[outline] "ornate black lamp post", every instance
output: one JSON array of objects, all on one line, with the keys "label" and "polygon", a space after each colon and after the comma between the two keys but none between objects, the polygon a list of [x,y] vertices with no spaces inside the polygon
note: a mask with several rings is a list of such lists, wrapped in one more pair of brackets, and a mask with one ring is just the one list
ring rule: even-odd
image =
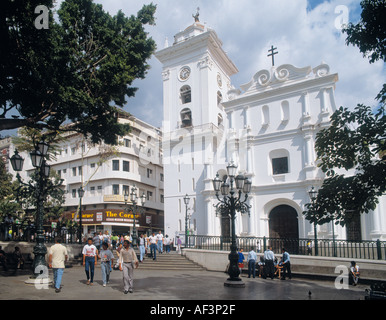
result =
[{"label": "ornate black lamp post", "polygon": [[[315,256],[318,256],[318,248],[317,231],[317,225],[316,220],[315,218],[314,227],[314,233],[315,251]],[[312,186],[311,190],[308,192],[311,200],[312,204],[315,204],[317,196],[317,192],[313,186]]]},{"label": "ornate black lamp post", "polygon": [[[227,168],[228,176],[223,181],[219,178],[219,174],[217,173],[216,177],[213,181],[213,184],[216,196],[219,202],[216,206],[218,212],[222,215],[230,215],[232,226],[231,230],[232,234],[231,251],[228,257],[230,262],[228,271],[229,277],[224,284],[225,286],[234,287],[244,287],[245,285],[239,276],[240,274],[238,263],[239,256],[237,250],[235,224],[236,212],[246,213],[250,214],[249,209],[252,207],[247,204],[248,194],[250,193],[252,184],[250,180],[242,175],[241,174],[236,176],[237,170],[237,166],[232,162]],[[222,200],[219,195],[220,190],[223,197]],[[242,201],[242,195],[244,192],[244,200]]]},{"label": "ornate black lamp post", "polygon": [[82,244],[82,210],[82,199],[84,195],[84,190],[81,185],[81,187],[78,190],[78,195],[80,200],[79,215],[79,244]]},{"label": "ornate black lamp post", "polygon": [[140,196],[141,206],[140,208],[137,204],[138,197],[137,196],[137,189],[135,185],[134,185],[131,190],[130,195],[130,200],[132,204],[132,205],[128,206],[129,195],[127,189],[124,195],[125,205],[129,208],[130,208],[133,214],[133,230],[132,241],[133,247],[137,247],[137,240],[136,221],[136,215],[137,213],[141,214],[144,213],[144,205],[146,201],[146,195],[143,193],[141,197]]},{"label": "ornate black lamp post", "polygon": [[186,207],[185,218],[185,247],[189,247],[189,243],[188,226],[188,207],[190,199],[187,193],[186,195],[183,199]]},{"label": "ornate black lamp post", "polygon": [[[36,212],[36,224],[37,230],[36,245],[33,251],[34,255],[33,270],[34,276],[42,278],[46,273],[48,277],[48,272],[45,272],[47,266],[45,257],[47,252],[47,249],[44,244],[45,237],[44,235],[43,220],[44,216],[43,211],[43,203],[45,195],[45,186],[46,180],[49,176],[50,172],[50,167],[46,162],[46,158],[49,146],[44,140],[37,144],[35,150],[30,153],[31,161],[34,168],[38,171],[39,175],[36,187],[34,187],[37,201]],[[10,160],[14,171],[19,172],[22,170],[24,159],[20,156],[16,149],[15,153]],[[17,174],[17,178],[21,184],[31,187],[33,185],[22,182],[18,172]]]}]

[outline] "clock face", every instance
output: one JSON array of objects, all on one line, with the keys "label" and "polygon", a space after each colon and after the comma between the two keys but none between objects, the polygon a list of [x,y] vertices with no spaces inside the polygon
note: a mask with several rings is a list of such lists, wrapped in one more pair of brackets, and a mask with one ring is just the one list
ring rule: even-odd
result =
[{"label": "clock face", "polygon": [[189,67],[183,67],[180,72],[179,76],[182,81],[184,81],[188,79],[190,75],[191,71]]},{"label": "clock face", "polygon": [[217,77],[217,82],[219,87],[221,88],[222,86],[222,79],[220,74],[218,74]]}]

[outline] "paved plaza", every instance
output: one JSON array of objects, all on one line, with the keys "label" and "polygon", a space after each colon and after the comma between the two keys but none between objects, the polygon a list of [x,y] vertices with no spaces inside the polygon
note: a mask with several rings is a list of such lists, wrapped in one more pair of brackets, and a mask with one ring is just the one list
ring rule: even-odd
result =
[{"label": "paved plaza", "polygon": [[[296,279],[282,281],[278,279],[247,278],[243,273],[242,278],[245,283],[245,288],[230,288],[223,285],[228,275],[221,272],[197,271],[155,270],[136,269],[134,275],[134,293],[123,294],[122,272],[113,270],[108,287],[102,287],[100,264],[97,265],[95,274],[94,285],[90,286],[86,284],[86,279],[84,268],[80,266],[65,269],[62,284],[62,289],[60,293],[56,293],[52,286],[40,288],[24,283],[29,277],[26,271],[22,271],[15,275],[0,275],[0,300],[7,300],[140,300],[158,300],[162,301],[191,300],[217,301],[222,300],[234,301],[241,300],[364,300],[366,285],[350,286],[348,290],[337,290],[333,281],[323,281],[300,279]],[[52,269],[49,274],[52,280]]]}]

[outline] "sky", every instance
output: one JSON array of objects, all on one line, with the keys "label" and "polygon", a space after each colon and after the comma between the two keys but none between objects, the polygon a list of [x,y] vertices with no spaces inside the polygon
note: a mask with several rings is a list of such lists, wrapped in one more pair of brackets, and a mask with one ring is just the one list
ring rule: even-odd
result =
[{"label": "sky", "polygon": [[[194,22],[192,16],[200,7],[200,22],[215,30],[223,44],[223,48],[240,71],[232,77],[232,84],[237,88],[250,81],[255,73],[263,69],[270,69],[271,59],[266,56],[272,44],[278,48],[279,54],[275,56],[275,65],[291,64],[299,68],[309,66],[313,68],[324,62],[330,65],[330,73],[338,73],[339,77],[335,93],[336,103],[352,109],[359,103],[376,106],[374,99],[386,81],[384,62],[369,64],[356,47],[345,45],[345,36],[340,30],[341,23],[358,22],[361,13],[360,0],[236,0],[154,0],[150,1],[138,0],[95,0],[95,2],[102,4],[105,10],[114,16],[120,8],[126,15],[136,14],[144,4],[153,3],[157,5],[156,18],[156,25],[147,27],[149,34],[156,42],[158,51],[164,48],[166,37],[171,45],[177,32],[183,30]],[[149,63],[151,67],[145,80],[138,80],[133,84],[139,88],[134,98],[130,98],[124,109],[148,123],[158,127],[162,125],[163,96],[162,89],[162,64],[153,56]]]},{"label": "sky", "polygon": [[[163,49],[167,37],[169,44],[173,43],[174,35],[183,30],[194,22],[193,16],[200,7],[200,22],[215,30],[223,44],[223,48],[240,71],[231,78],[233,86],[237,88],[251,80],[254,74],[263,69],[269,69],[271,65],[271,58],[266,57],[272,44],[277,47],[279,54],[275,56],[275,65],[291,64],[299,68],[309,66],[313,68],[324,62],[330,65],[330,73],[338,73],[339,77],[335,93],[336,104],[352,109],[360,102],[374,107],[376,103],[374,99],[386,81],[384,62],[380,61],[370,65],[368,59],[363,57],[358,48],[344,44],[346,36],[340,30],[341,23],[358,22],[361,14],[360,0],[212,0],[93,0],[101,5],[113,16],[120,10],[127,15],[136,14],[144,4],[153,3],[157,5],[156,18],[156,25],[146,27],[147,31],[157,44],[157,50]],[[162,87],[162,65],[154,56],[148,61],[151,67],[145,79],[135,81],[133,85],[139,88],[135,97],[129,99],[124,109],[144,121],[157,127],[162,127],[163,96]],[[57,6],[64,0],[57,0]]]}]

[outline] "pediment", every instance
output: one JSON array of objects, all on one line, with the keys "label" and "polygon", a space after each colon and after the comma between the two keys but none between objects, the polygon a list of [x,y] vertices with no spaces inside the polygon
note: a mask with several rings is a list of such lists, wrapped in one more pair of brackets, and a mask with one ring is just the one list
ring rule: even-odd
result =
[{"label": "pediment", "polygon": [[272,67],[271,70],[262,70],[256,73],[253,77],[251,81],[246,84],[240,86],[246,95],[249,92],[264,89],[268,87],[273,87],[280,86],[288,82],[288,83],[301,80],[305,80],[309,78],[311,73],[313,70],[310,66],[302,68],[298,68],[289,64],[285,64],[278,67]]}]

